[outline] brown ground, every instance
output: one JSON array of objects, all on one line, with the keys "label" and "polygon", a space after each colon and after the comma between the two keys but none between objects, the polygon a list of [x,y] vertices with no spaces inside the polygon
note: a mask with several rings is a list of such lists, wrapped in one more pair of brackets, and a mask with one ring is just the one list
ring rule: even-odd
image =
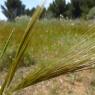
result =
[{"label": "brown ground", "polygon": [[[69,74],[64,76],[64,75],[57,78],[52,79],[48,81],[42,82],[34,86],[29,87],[23,90],[24,91],[20,91],[17,93],[14,94],[17,95],[95,95],[95,80],[94,73],[95,75],[95,70],[86,70],[88,71],[83,71],[72,74]],[[18,73],[19,75],[15,78],[19,78],[19,76],[20,76],[29,70],[27,67],[27,69],[25,68],[21,68],[23,69],[19,69]],[[0,73],[0,84],[2,84],[3,79],[4,81],[5,72],[1,72],[3,73]]]}]

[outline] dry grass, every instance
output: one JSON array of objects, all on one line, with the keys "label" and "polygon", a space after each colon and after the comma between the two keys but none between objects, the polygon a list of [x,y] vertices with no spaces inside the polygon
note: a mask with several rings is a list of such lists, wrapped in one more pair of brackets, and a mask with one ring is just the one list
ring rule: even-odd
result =
[{"label": "dry grass", "polygon": [[[93,83],[91,82],[95,82],[95,78],[94,76],[95,70],[86,70],[88,71],[77,72],[72,74],[64,75],[61,76],[44,82],[42,82],[33,86],[31,86],[27,88],[17,92],[18,93],[14,93],[14,95],[77,95],[75,94],[80,95],[94,95],[95,93],[95,86],[91,84]],[[14,78],[13,83],[17,82],[18,80],[18,82],[25,77],[26,74],[29,73],[30,69],[35,67],[24,67],[20,69],[17,72],[15,79]],[[1,75],[4,74],[6,73],[4,72],[2,72],[2,74],[1,74],[0,74],[0,78],[1,80],[1,76],[3,80],[4,79],[4,75],[3,76]]]},{"label": "dry grass", "polygon": [[[43,10],[43,4],[37,8],[34,14],[30,20],[29,25],[28,23],[26,30],[25,28],[25,32],[21,40],[21,42],[19,46],[14,59],[10,65],[8,72],[4,80],[4,82],[1,87],[0,91],[0,95],[3,95],[3,93],[10,94],[10,91],[6,89],[8,89],[8,88],[10,85],[11,81],[12,81],[16,71],[19,63],[28,45],[30,41],[31,33],[31,29],[32,31],[33,27],[41,14]],[[6,48],[9,43],[12,33],[11,34],[9,37],[9,39],[8,39],[3,51],[5,51],[3,53],[5,53]],[[6,92],[6,90],[7,90],[9,92]],[[2,56],[3,54],[0,55]]]},{"label": "dry grass", "polygon": [[[79,69],[87,65],[87,66],[93,64],[94,64],[94,60],[95,56],[94,52],[95,50],[95,42],[94,44],[95,39],[94,36],[95,32],[94,23],[92,24],[89,23],[91,22],[82,21],[77,22],[73,21],[70,22],[66,21],[62,21],[53,20],[49,21],[38,21],[33,30],[31,38],[31,43],[29,43],[29,46],[26,52],[29,52],[34,59],[36,59],[36,63],[41,64],[41,69],[38,68],[34,70],[35,72],[30,72],[29,76],[26,78],[24,80],[25,85],[21,83],[21,87],[19,84],[17,88],[19,87],[23,88],[32,85],[32,79],[33,81],[33,84],[39,82],[43,80],[46,80],[59,75],[64,74],[68,72],[72,72],[74,70]],[[16,28],[19,31],[16,30],[16,35],[14,35],[13,39],[10,45],[8,51],[13,45],[15,46],[13,47],[18,47],[20,38],[21,37],[17,34],[21,35],[23,34],[22,29],[23,31],[22,26],[16,26]],[[55,90],[58,90],[59,87],[55,87],[53,91],[51,92],[55,95],[59,95],[60,94],[56,94]],[[7,32],[6,34],[5,32],[6,36],[5,36],[2,30],[1,34],[4,40],[3,41],[5,40],[7,36]],[[35,74],[36,71],[39,76],[36,75]],[[7,27],[7,24],[6,25],[3,27]],[[17,44],[14,45],[14,42],[15,43]],[[57,85],[55,81],[54,84],[56,84]],[[37,94],[35,95],[39,95],[41,94]],[[50,94],[46,94],[44,95],[48,95]],[[58,81],[60,79],[59,77]],[[28,82],[29,80],[30,82],[30,83]],[[8,25],[9,26],[10,26],[10,24]],[[36,80],[33,79],[38,79]],[[9,29],[11,28],[7,28]],[[19,33],[17,33],[18,31]],[[15,49],[17,48],[13,48]],[[47,67],[48,65],[48,69]],[[45,90],[47,90],[46,88]],[[51,95],[53,95],[52,93]],[[94,95],[93,93],[92,95]],[[2,46],[1,47],[2,49]],[[53,82],[52,83],[53,85]]]}]

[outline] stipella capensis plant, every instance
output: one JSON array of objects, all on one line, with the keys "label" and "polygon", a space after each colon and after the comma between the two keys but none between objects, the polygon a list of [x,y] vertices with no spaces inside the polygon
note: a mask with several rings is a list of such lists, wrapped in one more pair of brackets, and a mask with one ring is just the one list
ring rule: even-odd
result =
[{"label": "stipella capensis plant", "polygon": [[[95,49],[94,42],[93,40],[90,44],[90,45],[84,43],[91,37],[94,36],[94,33],[91,34],[88,39],[85,40],[78,43],[76,44],[78,45],[73,46],[68,52],[62,59],[63,60],[58,60],[58,61],[52,64],[53,63],[42,65],[41,64],[37,66],[37,68],[33,71],[32,71],[27,75],[26,76],[26,77],[14,86],[15,87],[10,88],[10,85],[12,81],[16,71],[17,71],[17,67],[19,64],[19,62],[27,47],[30,41],[33,27],[35,24],[37,20],[40,16],[43,10],[44,6],[43,5],[45,4],[42,4],[42,5],[38,7],[31,19],[25,31],[25,33],[22,39],[17,52],[15,58],[13,62],[10,66],[7,74],[5,78],[5,80],[1,88],[0,89],[0,95],[4,95],[3,94],[7,95],[11,95],[15,92],[17,91],[25,88],[40,82],[43,81],[48,80],[55,77],[65,74],[72,73],[76,71],[84,70],[85,69],[90,69],[88,68],[92,69],[93,67],[91,66],[95,64],[95,54],[91,54],[91,52]],[[10,40],[10,38],[5,46],[4,51],[1,55],[3,55],[5,51]],[[77,51],[78,49],[82,51]],[[91,29],[90,30],[91,32]]]}]

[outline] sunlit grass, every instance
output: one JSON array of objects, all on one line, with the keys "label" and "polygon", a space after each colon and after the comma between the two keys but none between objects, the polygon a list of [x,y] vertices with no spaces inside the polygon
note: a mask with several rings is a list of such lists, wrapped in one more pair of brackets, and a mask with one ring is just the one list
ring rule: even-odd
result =
[{"label": "sunlit grass", "polygon": [[[24,53],[30,41],[31,35],[31,31],[33,28],[33,27],[38,19],[39,19],[39,17],[41,14],[43,10],[43,3],[40,7],[39,5],[38,7],[30,20],[25,30],[25,32],[23,36],[21,37],[21,41],[16,53],[15,57],[11,64],[10,65],[9,70],[8,68],[8,72],[4,80],[4,82],[1,87],[0,91],[0,95],[3,95],[5,88],[8,88],[9,87],[11,82],[13,79],[15,75],[15,73],[17,70],[17,68]],[[11,36],[10,35],[6,45],[5,44],[4,52],[9,42]],[[9,92],[10,91],[6,92],[9,93]]]},{"label": "sunlit grass", "polygon": [[[90,37],[88,36],[91,35],[95,30],[95,28],[94,28],[90,31],[86,33],[86,31],[92,27],[89,24],[89,22],[85,22],[85,21],[79,23],[75,22],[71,21],[73,22],[65,21],[65,22],[63,21],[54,20],[50,21],[38,21],[36,25],[33,29],[32,35],[31,37],[31,41],[27,50],[27,52],[31,53],[32,56],[36,58],[36,60],[41,61],[42,64],[45,60],[48,64],[47,60],[52,62],[52,61],[56,62],[55,61],[62,58],[66,52],[68,52],[72,46],[77,44],[77,43],[86,39]],[[13,47],[15,48],[13,49],[17,49],[18,45],[19,47],[19,42],[21,39],[22,34],[23,36],[23,30],[26,29],[21,27],[23,26],[16,26],[16,31],[13,36],[9,46],[8,49],[9,49]],[[9,35],[9,32],[8,32],[10,29],[5,32],[4,28],[3,27],[3,31],[0,32],[1,38],[0,36],[1,42],[2,40],[1,46],[0,48],[2,49],[4,44],[6,40],[8,35]],[[91,37],[89,41],[88,39],[86,42],[86,44],[88,44],[94,40],[94,37]],[[5,27],[9,27],[7,25],[7,23]]]},{"label": "sunlit grass", "polygon": [[[94,64],[95,54],[94,55],[95,47],[95,42],[94,44],[95,38],[95,30],[94,23],[92,24],[88,21],[66,21],[52,20],[50,21],[44,20],[41,21],[37,21],[36,25],[33,28],[31,36],[31,40],[28,47],[26,51],[27,52],[36,60],[36,64],[38,64],[38,68],[33,71],[35,72],[30,72],[28,76],[19,84],[17,85],[15,89],[12,89],[12,91],[15,91],[29,86],[39,82],[53,78],[62,74],[66,74],[70,72],[72,72],[78,69],[80,69],[87,66],[87,67],[92,65],[90,64]],[[24,34],[23,29],[24,31],[26,27],[21,26],[13,24],[13,26],[11,26],[11,23],[5,24],[3,22],[2,26],[4,25],[4,27],[0,30],[2,30],[0,33],[1,33],[1,37],[0,38],[2,42],[5,42],[7,37],[8,37],[9,32],[8,31],[13,27],[15,26],[16,27],[15,31],[16,31],[12,39],[13,39],[9,45],[7,52],[13,47],[16,47],[12,49],[18,50],[17,49],[18,46],[19,48],[19,42],[21,39],[22,34]],[[0,47],[1,49],[2,52],[3,45]],[[7,32],[5,32],[5,28],[6,26],[6,30]]]}]

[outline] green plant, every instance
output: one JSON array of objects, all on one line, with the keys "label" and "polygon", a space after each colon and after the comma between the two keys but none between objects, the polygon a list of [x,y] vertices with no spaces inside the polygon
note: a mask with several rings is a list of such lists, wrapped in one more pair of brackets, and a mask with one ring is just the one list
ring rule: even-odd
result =
[{"label": "green plant", "polygon": [[[25,51],[30,41],[31,36],[33,27],[35,24],[35,23],[39,17],[43,10],[43,6],[39,7],[38,8],[34,14],[26,30],[19,47],[13,62],[12,63],[9,68],[8,73],[3,84],[1,88],[0,95],[7,94],[5,95],[10,95],[14,93],[14,92],[25,88],[29,86],[33,85],[42,81],[48,80],[55,77],[59,76],[63,74],[73,73],[73,72],[82,70],[92,68],[91,66],[94,64],[95,64],[95,54],[91,52],[95,51],[94,41],[93,41],[88,44],[85,42],[89,41],[90,38],[94,38],[92,37],[95,36],[95,33],[91,33],[93,34],[89,35],[89,39],[88,36],[85,40],[81,40],[83,41],[77,43],[76,45],[69,49],[69,51],[63,56],[62,60],[59,60],[54,63],[43,64],[39,64],[34,71],[31,71],[24,79],[14,86],[10,86],[13,78],[17,70],[17,66],[18,66],[21,59],[24,54]],[[92,31],[93,27],[91,27],[86,33],[89,31]],[[84,33],[82,37],[84,37],[85,33]]]},{"label": "green plant", "polygon": [[94,7],[92,8],[91,8],[87,16],[87,19],[94,19],[95,17],[95,7]]},{"label": "green plant", "polygon": [[36,21],[39,17],[42,12],[43,8],[43,4],[41,7],[38,7],[31,19],[31,21],[29,23],[27,28],[26,29],[25,33],[23,37],[20,45],[17,52],[14,60],[10,67],[7,75],[4,83],[1,89],[0,94],[1,95],[2,95],[5,87],[8,87],[13,78],[15,73],[17,69],[18,64],[21,58],[24,53],[24,52],[28,45],[31,37],[31,31],[30,31],[33,27]]}]

